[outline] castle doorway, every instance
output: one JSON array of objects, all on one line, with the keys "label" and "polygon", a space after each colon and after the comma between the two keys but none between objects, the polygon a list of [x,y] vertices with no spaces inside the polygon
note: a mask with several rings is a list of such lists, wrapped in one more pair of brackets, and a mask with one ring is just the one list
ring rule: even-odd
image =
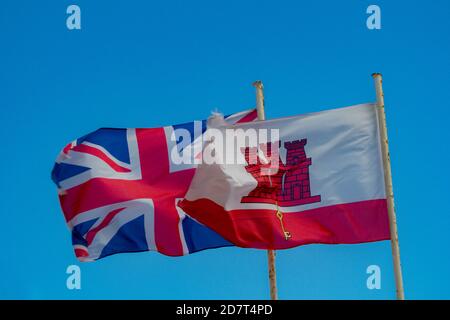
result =
[{"label": "castle doorway", "polygon": [[293,199],[297,200],[302,198],[301,191],[302,193],[302,185],[301,183],[297,183],[292,186]]}]

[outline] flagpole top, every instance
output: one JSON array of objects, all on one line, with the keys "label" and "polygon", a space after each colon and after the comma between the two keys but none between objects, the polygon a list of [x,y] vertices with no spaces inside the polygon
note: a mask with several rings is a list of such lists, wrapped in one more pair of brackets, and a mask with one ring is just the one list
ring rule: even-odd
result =
[{"label": "flagpole top", "polygon": [[373,78],[382,77],[382,74],[380,73],[372,73],[372,76]]},{"label": "flagpole top", "polygon": [[259,89],[263,89],[263,84],[261,80],[256,80],[258,81],[254,81],[252,84],[253,86]]}]

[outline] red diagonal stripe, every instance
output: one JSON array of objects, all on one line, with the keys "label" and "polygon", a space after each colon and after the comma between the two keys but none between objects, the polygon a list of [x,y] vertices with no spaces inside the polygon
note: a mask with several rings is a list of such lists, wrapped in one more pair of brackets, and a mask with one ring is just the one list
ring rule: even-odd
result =
[{"label": "red diagonal stripe", "polygon": [[86,240],[88,244],[89,245],[90,245],[98,232],[108,225],[113,218],[120,212],[125,209],[124,208],[120,208],[115,210],[114,210],[107,214],[103,220],[99,225],[88,232],[86,236]]},{"label": "red diagonal stripe", "polygon": [[117,164],[108,157],[105,153],[98,149],[93,147],[82,144],[76,146],[71,150],[79,152],[87,153],[101,159],[103,161],[108,164],[111,168],[117,172],[130,172],[131,170],[127,168],[125,168]]},{"label": "red diagonal stripe", "polygon": [[249,113],[235,123],[239,123],[250,122],[256,119],[257,117],[257,110],[255,109]]}]

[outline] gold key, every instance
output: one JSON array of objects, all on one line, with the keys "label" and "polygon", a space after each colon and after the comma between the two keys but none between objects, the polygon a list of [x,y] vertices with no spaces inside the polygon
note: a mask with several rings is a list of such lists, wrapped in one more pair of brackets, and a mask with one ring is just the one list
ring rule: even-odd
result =
[{"label": "gold key", "polygon": [[285,240],[289,240],[292,237],[290,232],[285,229],[283,221],[283,214],[280,210],[277,202],[276,207],[277,205],[277,210],[276,215],[279,220],[280,220],[280,224],[285,238]]}]

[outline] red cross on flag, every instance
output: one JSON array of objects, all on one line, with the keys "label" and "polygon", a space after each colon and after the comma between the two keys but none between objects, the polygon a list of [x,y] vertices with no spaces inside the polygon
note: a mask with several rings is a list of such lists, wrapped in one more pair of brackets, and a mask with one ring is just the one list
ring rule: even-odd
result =
[{"label": "red cross on flag", "polygon": [[[58,187],[60,204],[71,233],[72,243],[76,257],[81,261],[93,261],[117,253],[148,251],[157,251],[168,256],[181,256],[203,250],[233,245],[219,235],[187,216],[176,204],[185,194],[195,170],[196,163],[174,163],[174,154],[191,152],[195,157],[196,146],[201,145],[206,121],[198,121],[157,128],[101,128],[69,143],[60,153],[52,171],[52,178]],[[232,124],[247,121],[253,121],[256,117],[256,110],[248,110],[227,116],[225,122]]]}]

